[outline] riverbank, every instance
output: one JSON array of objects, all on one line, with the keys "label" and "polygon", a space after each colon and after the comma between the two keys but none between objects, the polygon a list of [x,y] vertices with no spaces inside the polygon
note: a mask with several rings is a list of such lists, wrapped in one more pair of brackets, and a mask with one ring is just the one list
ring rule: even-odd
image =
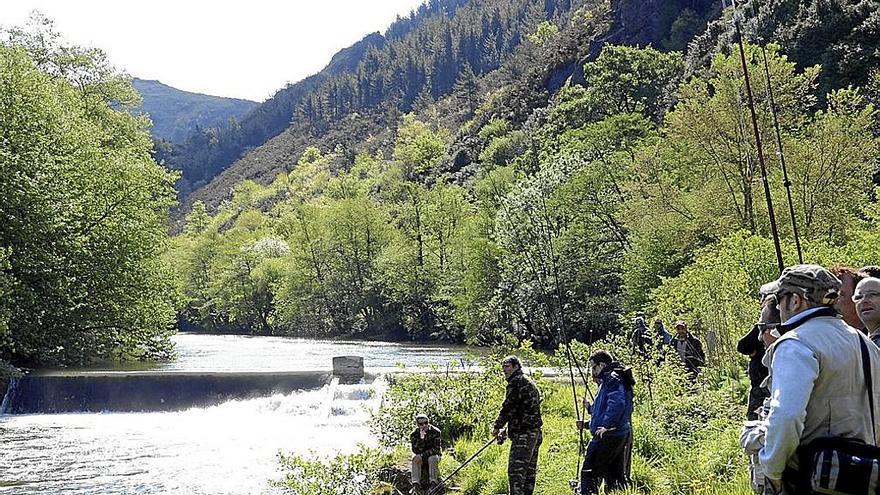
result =
[{"label": "riverbank", "polygon": [[[633,367],[637,381],[633,419],[634,439],[632,476],[634,493],[745,495],[750,493],[746,458],[738,448],[738,436],[745,413],[747,383],[742,376],[725,375],[712,369],[706,370],[695,385],[687,381],[680,366],[671,363],[660,367],[647,364]],[[370,495],[393,492],[385,474],[395,472],[408,463],[408,435],[414,426],[412,419],[415,412],[424,412],[442,429],[445,452],[441,461],[441,475],[451,472],[486,443],[498,408],[503,400],[505,384],[495,359],[485,361],[486,371],[469,374],[401,374],[390,378],[382,406],[372,420],[372,429],[382,449],[324,460],[307,459],[300,457],[282,458],[285,486],[302,495],[329,494],[334,485],[318,486],[332,480],[361,480],[356,486],[346,485],[349,495]],[[579,435],[574,425],[576,420],[570,386],[534,373],[543,398],[542,408],[544,441],[540,449],[536,494],[555,495],[570,493],[569,480],[577,477]],[[508,443],[500,447],[491,446],[448,484],[459,488],[462,495],[489,495],[506,492]],[[529,367],[552,365],[563,370],[561,356],[553,356],[550,363],[540,362],[542,357],[527,351],[520,353]],[[578,343],[572,346],[583,363],[592,349]],[[333,472],[321,478],[306,479],[302,473]],[[588,393],[581,382],[578,386],[578,398]],[[615,355],[626,356],[624,349],[611,347]]]}]

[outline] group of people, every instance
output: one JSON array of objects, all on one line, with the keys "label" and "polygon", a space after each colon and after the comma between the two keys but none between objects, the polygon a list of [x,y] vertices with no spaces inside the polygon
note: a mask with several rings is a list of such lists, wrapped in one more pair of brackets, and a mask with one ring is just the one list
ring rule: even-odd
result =
[{"label": "group of people", "polygon": [[[586,449],[580,483],[580,494],[597,494],[603,480],[608,488],[625,488],[629,474],[632,440],[633,387],[635,382],[630,369],[624,367],[607,352],[600,349],[591,355],[588,363],[592,377],[599,387],[592,403],[585,399],[583,404],[591,417],[589,422],[580,421],[577,425],[578,429],[589,428],[592,438]],[[533,495],[535,486],[539,448],[543,440],[541,408],[541,396],[535,382],[523,372],[520,360],[515,355],[503,358],[501,365],[507,382],[505,397],[493,428],[492,437],[502,442],[509,437],[511,444],[508,462],[509,495]],[[420,414],[416,416],[417,426],[411,435],[412,457],[412,481],[416,491],[431,492],[438,484],[438,471],[440,448],[440,430],[430,424],[427,415]],[[429,481],[422,482],[423,464],[427,462],[429,467]]]},{"label": "group of people", "polygon": [[644,316],[637,316],[633,322],[633,329],[630,339],[634,354],[646,359],[650,357],[654,349],[661,358],[665,347],[671,347],[675,351],[690,377],[696,377],[700,370],[707,362],[701,341],[689,331],[687,323],[683,320],[679,320],[674,323],[675,335],[670,335],[659,317],[654,320],[653,331],[648,330]]},{"label": "group of people", "polygon": [[[756,493],[773,494],[844,493],[866,493],[878,480],[877,467],[880,461],[872,458],[880,424],[874,411],[880,404],[880,395],[873,385],[880,376],[880,268],[871,266],[856,270],[846,267],[836,267],[829,270],[817,265],[795,265],[784,270],[777,280],[761,287],[762,307],[757,323],[739,342],[738,351],[750,356],[749,375],[752,387],[749,395],[747,420],[740,439],[742,446],[750,456],[752,487]],[[839,483],[846,473],[848,463],[861,463],[867,467],[865,479],[850,474],[844,490]],[[857,444],[858,456],[846,455]]]},{"label": "group of people", "polygon": [[[880,454],[870,459],[872,451],[858,450],[861,456],[845,454],[851,445],[876,447],[878,439],[880,396],[880,366],[880,267],[866,267],[856,270],[838,266],[830,271],[816,264],[787,267],[777,279],[761,287],[762,305],[757,322],[738,344],[738,351],[750,356],[749,373],[752,386],[748,401],[748,418],[740,442],[751,458],[754,491],[765,495],[823,493],[868,493],[868,487],[880,482]],[[578,423],[577,428],[589,428],[592,435],[585,451],[579,486],[581,495],[596,494],[603,482],[608,490],[627,486],[632,448],[633,377],[630,369],[621,365],[609,352],[600,350],[589,356],[590,373],[599,387],[593,402],[584,401],[591,419]],[[530,495],[534,493],[538,452],[542,441],[541,396],[533,380],[523,373],[521,363],[514,355],[501,361],[507,384],[505,398],[493,427],[493,437],[511,440],[508,465],[509,495]],[[672,346],[688,371],[695,376],[706,362],[701,342],[690,334],[684,321],[675,322],[676,336],[669,335],[658,318],[649,332],[642,317],[638,317],[631,338],[638,355],[649,357],[651,347]],[[419,485],[423,462],[429,465],[429,486],[436,485],[440,450],[440,431],[421,414],[412,437],[414,485]],[[864,482],[865,490],[833,491],[840,478],[853,472],[866,473],[863,478],[841,482],[849,486]],[[869,462],[868,470],[845,470],[845,463]],[[818,444],[832,454],[814,455]]]}]

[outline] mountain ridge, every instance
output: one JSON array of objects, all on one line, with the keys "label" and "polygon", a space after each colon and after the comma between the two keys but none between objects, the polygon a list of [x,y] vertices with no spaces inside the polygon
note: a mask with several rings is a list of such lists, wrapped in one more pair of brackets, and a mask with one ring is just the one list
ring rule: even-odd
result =
[{"label": "mountain ridge", "polygon": [[156,80],[133,77],[132,84],[142,96],[143,104],[132,111],[136,114],[148,114],[153,122],[151,132],[154,138],[170,141],[184,139],[190,133],[199,128],[208,128],[226,124],[230,118],[238,119],[257,106],[258,102],[242,99],[217,96],[182,90]]}]

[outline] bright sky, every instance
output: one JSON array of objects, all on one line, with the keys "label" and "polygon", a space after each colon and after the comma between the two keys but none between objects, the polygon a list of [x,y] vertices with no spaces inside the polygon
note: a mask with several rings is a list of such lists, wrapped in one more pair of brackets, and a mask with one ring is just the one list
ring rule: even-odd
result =
[{"label": "bright sky", "polygon": [[136,77],[154,79],[183,90],[262,101],[289,82],[296,82],[322,69],[337,51],[354,43],[373,31],[384,32],[397,15],[406,16],[424,0],[152,0],[148,1],[112,0],[0,0],[0,26],[23,25],[32,10],[37,9],[55,21],[56,28],[73,44],[98,47],[106,51],[114,64]]}]

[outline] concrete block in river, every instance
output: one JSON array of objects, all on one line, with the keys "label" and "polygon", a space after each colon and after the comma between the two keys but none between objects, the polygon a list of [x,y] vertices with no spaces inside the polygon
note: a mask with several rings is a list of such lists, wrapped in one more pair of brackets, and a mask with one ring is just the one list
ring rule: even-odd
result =
[{"label": "concrete block in river", "polygon": [[364,376],[364,370],[363,357],[359,356],[337,356],[333,358],[333,375],[345,380],[361,380]]}]

